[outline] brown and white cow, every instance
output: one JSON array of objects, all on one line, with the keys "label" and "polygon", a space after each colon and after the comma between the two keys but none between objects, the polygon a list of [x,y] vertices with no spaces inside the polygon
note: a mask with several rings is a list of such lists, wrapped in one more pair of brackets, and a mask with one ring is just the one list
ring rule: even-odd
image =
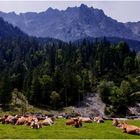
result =
[{"label": "brown and white cow", "polygon": [[26,125],[30,125],[33,119],[36,120],[34,119],[38,119],[33,117],[34,116],[29,115],[29,116],[24,117],[26,118]]},{"label": "brown and white cow", "polygon": [[102,117],[99,116],[94,118],[94,122],[100,123],[104,123],[104,121]]},{"label": "brown and white cow", "polygon": [[140,135],[140,127],[138,127],[134,125],[130,125],[125,122],[124,121],[121,125],[121,129],[122,128],[124,133],[133,134]]},{"label": "brown and white cow", "polygon": [[[66,121],[66,125],[75,125],[75,121],[76,119],[71,119],[73,118],[69,119]],[[77,119],[77,120],[78,120],[79,119]]]},{"label": "brown and white cow", "polygon": [[34,121],[33,119],[30,125],[30,128],[38,129],[43,127],[42,126],[41,122],[39,122],[36,118]]},{"label": "brown and white cow", "polygon": [[5,124],[5,120],[7,119],[8,115],[3,115],[5,116],[1,117],[1,120],[2,124]]},{"label": "brown and white cow", "polygon": [[78,119],[85,123],[92,123],[92,119],[91,119],[88,117],[78,117]]},{"label": "brown and white cow", "polygon": [[12,124],[15,124],[18,119],[18,115],[13,116],[11,115],[7,115],[9,116],[5,119],[5,123],[10,124],[8,123]]},{"label": "brown and white cow", "polygon": [[54,124],[54,123],[51,118],[48,118],[44,119],[42,122],[41,120],[42,125],[46,126]]},{"label": "brown and white cow", "polygon": [[22,116],[23,117],[18,118],[18,120],[17,120],[15,125],[22,125],[27,123],[27,118]]},{"label": "brown and white cow", "polygon": [[76,121],[75,119],[75,124],[73,125],[77,128],[83,127],[82,126],[82,120],[77,119]]},{"label": "brown and white cow", "polygon": [[122,124],[123,122],[116,119],[113,119],[112,124],[114,126],[118,128],[122,128]]},{"label": "brown and white cow", "polygon": [[66,125],[71,125],[76,127],[77,128],[82,127],[82,120],[81,120],[78,118],[72,118],[66,121]]}]

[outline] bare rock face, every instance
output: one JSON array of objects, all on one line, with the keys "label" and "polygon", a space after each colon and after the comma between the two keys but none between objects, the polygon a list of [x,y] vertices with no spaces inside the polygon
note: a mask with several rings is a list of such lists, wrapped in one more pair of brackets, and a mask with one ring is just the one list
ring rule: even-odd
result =
[{"label": "bare rock face", "polygon": [[123,23],[121,23],[111,18],[104,14],[103,10],[92,8],[94,7],[89,7],[83,4],[82,3],[80,7],[74,7],[70,8],[69,6],[66,10],[61,10],[49,8],[49,9],[43,12],[38,13],[32,12],[17,14],[13,12],[9,13],[0,12],[0,17],[2,17],[7,21],[15,26],[19,27],[20,29],[29,35],[40,37],[49,37],[59,39],[65,41],[72,41],[87,37],[105,37],[103,36],[110,37],[117,37],[136,40],[140,40],[140,36],[131,30],[130,26],[127,26]]},{"label": "bare rock face", "polygon": [[138,116],[136,115],[140,115],[140,103],[138,103],[133,107],[129,107],[128,111],[129,109],[129,114],[132,114]]},{"label": "bare rock face", "polygon": [[84,99],[78,107],[73,107],[73,110],[79,114],[86,117],[94,117],[99,115],[101,116],[105,116],[104,109],[105,109],[105,105],[102,101],[99,95],[94,93],[89,93]]}]

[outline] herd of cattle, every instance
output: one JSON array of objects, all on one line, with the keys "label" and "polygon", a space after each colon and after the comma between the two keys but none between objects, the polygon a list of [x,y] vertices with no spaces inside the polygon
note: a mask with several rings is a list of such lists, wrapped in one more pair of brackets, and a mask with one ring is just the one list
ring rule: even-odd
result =
[{"label": "herd of cattle", "polygon": [[[56,116],[58,117],[53,116],[31,115],[5,115],[1,117],[0,118],[0,122],[3,124],[23,125],[26,125],[32,128],[38,129],[43,127],[44,126],[52,125],[55,124],[55,120],[59,118],[65,118],[62,116]],[[66,125],[70,125],[75,127],[78,128],[82,127],[82,123],[90,123],[95,122],[100,123],[104,123],[104,119],[102,117],[98,116],[98,117],[91,118],[87,117],[70,117],[66,118],[66,122],[65,123]],[[125,121],[121,121],[116,119],[112,119],[112,125],[123,130],[124,133],[133,134],[135,134],[140,135],[140,127],[138,127],[134,125],[130,125]]]},{"label": "herd of cattle", "polygon": [[94,119],[87,117],[81,117],[71,118],[66,121],[66,125],[72,125],[76,127],[77,128],[82,127],[82,123],[92,123],[93,121],[99,123],[103,123],[104,121],[104,119],[103,118],[98,116],[99,117],[92,118]]},{"label": "herd of cattle", "polygon": [[[26,125],[31,127],[29,128],[33,128],[38,129],[43,127],[44,126],[52,125],[55,124],[55,120],[58,118],[65,118],[62,116],[56,116],[58,117],[52,116],[47,116],[43,115],[45,116],[39,115],[13,115],[15,116],[11,115],[5,115],[1,117],[0,116],[0,121],[2,124],[6,124],[21,125]],[[82,123],[92,123],[93,121],[99,123],[100,123],[104,122],[103,118],[99,117],[96,117],[93,119],[86,117],[67,117],[66,120],[65,124],[67,125],[71,125],[77,128],[82,127]]]},{"label": "herd of cattle", "polygon": [[21,125],[26,125],[31,127],[29,128],[34,128],[38,129],[43,127],[41,126],[46,126],[54,124],[54,119],[56,118],[52,117],[45,116],[29,115],[13,115],[15,116],[11,115],[5,115],[2,117],[0,117],[0,121],[2,124],[6,124]]}]

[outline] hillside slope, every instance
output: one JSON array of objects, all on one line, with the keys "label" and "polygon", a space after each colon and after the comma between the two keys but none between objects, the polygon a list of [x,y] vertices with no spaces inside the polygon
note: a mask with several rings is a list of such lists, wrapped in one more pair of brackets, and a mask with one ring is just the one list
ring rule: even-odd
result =
[{"label": "hillside slope", "polygon": [[4,21],[3,18],[0,18],[0,37],[3,38],[8,38],[12,39],[17,38],[27,38],[28,36],[19,29],[20,28],[14,27],[10,24],[9,23]]}]

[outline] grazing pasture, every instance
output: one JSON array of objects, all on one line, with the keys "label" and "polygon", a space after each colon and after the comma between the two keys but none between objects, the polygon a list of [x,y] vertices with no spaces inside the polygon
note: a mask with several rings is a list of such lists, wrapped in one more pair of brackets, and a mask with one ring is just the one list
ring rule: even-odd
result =
[{"label": "grazing pasture", "polygon": [[[117,127],[112,126],[112,121],[105,121],[105,123],[94,123],[96,122],[90,123],[83,123],[83,127],[81,128],[76,128],[72,126],[69,126],[65,125],[65,123],[66,119],[57,119],[55,122],[55,124],[51,126],[46,126],[40,129],[32,129],[28,126],[17,126],[9,124],[1,124],[0,122],[0,138],[6,138],[4,139],[11,138],[19,139],[23,138],[30,139],[28,138],[41,139],[47,138],[54,139],[70,139],[84,138],[82,139],[89,138],[87,139],[91,138],[98,139],[98,138],[103,139],[140,139],[140,135],[134,135],[123,133],[121,129],[115,128]],[[129,124],[133,124],[139,126],[140,126],[140,121],[136,120],[129,120],[128,122]]]}]

